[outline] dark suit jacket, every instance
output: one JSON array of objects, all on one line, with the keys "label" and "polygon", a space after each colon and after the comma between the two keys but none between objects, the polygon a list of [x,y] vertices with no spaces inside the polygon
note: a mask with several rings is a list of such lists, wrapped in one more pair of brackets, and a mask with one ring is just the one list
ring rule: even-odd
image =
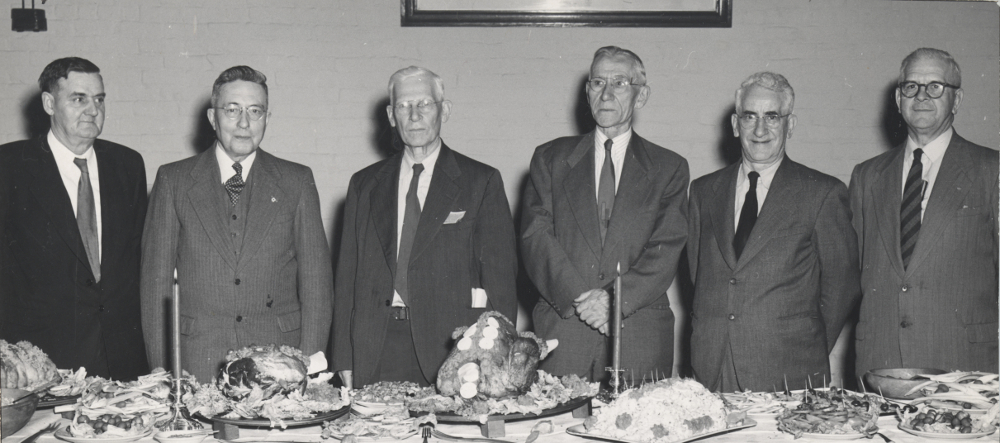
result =
[{"label": "dark suit jacket", "polygon": [[26,340],[43,349],[59,368],[72,369],[92,364],[101,351],[106,353],[109,372],[97,371],[95,366],[88,367],[88,374],[130,381],[149,372],[139,319],[139,269],[140,243],[147,202],[145,172],[142,156],[129,148],[102,140],[95,140],[94,148],[97,158],[101,193],[102,241],[101,280],[95,284],[68,193],[63,185],[46,136],[36,139],[0,145],[0,305],[2,312],[0,337],[12,342]]},{"label": "dark suit jacket", "polygon": [[319,200],[312,172],[308,167],[280,159],[260,149],[247,179],[252,184],[242,250],[235,254],[226,219],[230,213],[227,200],[219,197],[222,187],[214,147],[199,155],[160,167],[153,187],[143,242],[142,281],[142,317],[151,366],[166,364],[169,347],[167,320],[175,267],[178,272],[181,303],[182,364],[203,383],[216,377],[228,350],[251,345],[277,344],[298,347],[307,355],[326,350],[332,316],[332,264],[321,218]]},{"label": "dark suit jacket", "polygon": [[559,347],[542,362],[543,369],[557,375],[574,373],[594,379],[604,379],[604,368],[590,368],[596,350],[608,339],[581,321],[575,314],[573,300],[588,290],[610,286],[617,274],[616,267],[621,265],[624,318],[622,365],[636,374],[670,374],[673,358],[673,319],[666,293],[675,275],[678,259],[687,237],[687,189],[689,174],[686,160],[673,152],[651,143],[634,133],[627,149],[605,242],[602,247],[597,214],[594,156],[595,132],[586,135],[560,138],[539,146],[532,157],[529,179],[522,200],[521,248],[526,270],[542,296],[532,312],[536,333],[546,339],[560,339]]},{"label": "dark suit jacket", "polygon": [[966,141],[955,133],[943,158],[923,216],[922,224],[909,267],[904,272],[900,250],[900,210],[904,145],[855,166],[851,182],[851,200],[854,227],[858,234],[863,267],[862,278],[863,298],[856,333],[858,375],[872,368],[890,367],[936,368],[951,370],[998,372],[998,201],[998,152]]},{"label": "dark suit jacket", "polygon": [[[495,169],[456,152],[442,144],[416,233],[408,270],[410,323],[414,345],[421,370],[432,382],[452,345],[451,335],[456,327],[472,325],[485,310],[499,311],[515,322],[517,310],[516,287],[517,260],[513,224],[500,173]],[[375,371],[386,335],[386,323],[389,319],[396,263],[397,229],[397,193],[402,151],[353,175],[349,186],[336,277],[336,294],[333,342],[333,370],[353,370],[354,386],[361,386],[377,381]],[[487,308],[471,308],[471,288],[484,288],[488,296]],[[443,224],[449,213],[465,211],[464,217],[456,223]]]},{"label": "dark suit jacket", "polygon": [[[739,162],[696,180],[691,185],[690,234],[688,253],[695,293],[692,314],[692,365],[697,379],[713,391],[731,392],[738,389],[769,390],[782,385],[784,375],[792,388],[803,387],[808,374],[816,382],[829,373],[828,355],[860,293],[856,236],[850,225],[847,188],[841,181],[797,163],[785,157],[776,172],[741,258],[736,260],[732,243],[735,232],[735,192]],[[740,386],[720,385],[720,374],[728,352]]]}]

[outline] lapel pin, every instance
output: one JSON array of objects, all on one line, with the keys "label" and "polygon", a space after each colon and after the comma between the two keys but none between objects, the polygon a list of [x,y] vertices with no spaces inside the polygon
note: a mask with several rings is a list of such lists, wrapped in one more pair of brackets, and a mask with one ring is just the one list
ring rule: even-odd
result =
[{"label": "lapel pin", "polygon": [[271,202],[273,203],[277,201],[275,197],[272,196],[271,198]]}]

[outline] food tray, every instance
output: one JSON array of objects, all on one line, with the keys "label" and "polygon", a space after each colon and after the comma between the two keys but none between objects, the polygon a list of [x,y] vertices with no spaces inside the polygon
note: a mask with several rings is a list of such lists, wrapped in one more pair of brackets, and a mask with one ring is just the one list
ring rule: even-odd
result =
[{"label": "food tray", "polygon": [[926,432],[903,426],[902,424],[898,424],[898,428],[903,431],[913,435],[925,438],[938,439],[974,439],[990,435],[996,432],[997,428],[993,426],[988,426],[985,431],[979,432],[974,432],[966,434],[958,433],[944,433]]},{"label": "food tray", "polygon": [[[231,440],[239,438],[239,427],[253,427],[257,428],[264,427],[271,428],[271,421],[268,419],[256,419],[226,418],[219,416],[213,417],[202,417],[213,422],[213,430],[218,431],[217,438],[220,439]],[[286,427],[297,427],[317,424],[338,418],[348,413],[350,409],[350,405],[346,405],[336,410],[323,413],[311,418],[300,420],[284,420],[283,422]]]},{"label": "food tray", "polygon": [[[505,422],[529,419],[538,419],[573,411],[573,418],[584,418],[590,415],[592,397],[581,397],[566,402],[549,409],[545,409],[537,414],[525,414],[521,413],[486,415],[486,423],[482,423],[478,417],[468,417],[450,412],[435,413],[438,423],[461,424],[480,424],[482,435],[488,438],[505,437]],[[410,411],[411,416],[417,417],[428,414],[427,412]]]},{"label": "food tray", "polygon": [[[640,443],[639,441],[633,440],[627,440],[587,433],[584,425],[582,423],[570,427],[566,429],[566,433],[575,436],[621,443]],[[677,441],[671,443],[680,443],[689,442],[707,437],[731,432],[756,426],[757,422],[751,419],[744,419],[743,424],[730,427],[720,430],[696,435],[689,438]]]}]

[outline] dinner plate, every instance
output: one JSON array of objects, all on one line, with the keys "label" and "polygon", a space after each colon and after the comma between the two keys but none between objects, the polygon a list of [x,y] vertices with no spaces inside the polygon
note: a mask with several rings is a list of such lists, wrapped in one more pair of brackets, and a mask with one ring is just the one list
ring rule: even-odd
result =
[{"label": "dinner plate", "polygon": [[[339,409],[319,414],[315,417],[299,420],[293,420],[287,419],[283,421],[285,427],[293,427],[310,425],[322,423],[323,421],[332,420],[342,416],[348,413],[350,409],[349,404]],[[214,422],[219,422],[242,427],[271,427],[271,420],[266,418],[249,419],[239,418],[227,418],[219,416],[205,418]]]},{"label": "dinner plate", "polygon": [[[585,405],[591,401],[592,397],[581,397],[579,398],[570,400],[552,408],[542,410],[538,414],[530,413],[498,414],[488,415],[486,421],[497,421],[501,420],[507,422],[528,419],[534,419],[547,417],[574,410]],[[480,424],[479,416],[468,417],[452,412],[435,413],[436,418],[439,423],[450,423],[454,424],[471,423]],[[415,417],[428,414],[424,412],[410,411],[410,415]]]},{"label": "dinner plate", "polygon": [[47,395],[41,398],[37,407],[39,409],[75,403],[82,396],[79,394],[75,395],[67,396],[62,397]]},{"label": "dinner plate", "polygon": [[812,433],[803,433],[802,436],[813,439],[822,440],[854,440],[866,437],[861,433],[832,434]]},{"label": "dinner plate", "polygon": [[[620,443],[641,443],[636,440],[619,439],[615,438],[587,433],[585,427],[582,423],[570,427],[566,429],[566,433],[575,436],[602,440]],[[711,436],[727,433],[756,426],[757,424],[754,420],[746,419],[743,424],[716,431],[700,434],[681,440],[671,443],[681,443],[688,442]]]},{"label": "dinner plate", "polygon": [[152,434],[155,429],[150,429],[140,434],[128,436],[100,437],[76,437],[70,434],[68,426],[58,430],[54,433],[54,437],[74,443],[126,443],[142,439]]},{"label": "dinner plate", "polygon": [[973,439],[993,434],[998,429],[993,426],[987,426],[987,431],[963,434],[964,433],[941,433],[925,432],[902,426],[902,424],[898,424],[898,428],[903,431],[913,435],[925,438],[938,439]]}]

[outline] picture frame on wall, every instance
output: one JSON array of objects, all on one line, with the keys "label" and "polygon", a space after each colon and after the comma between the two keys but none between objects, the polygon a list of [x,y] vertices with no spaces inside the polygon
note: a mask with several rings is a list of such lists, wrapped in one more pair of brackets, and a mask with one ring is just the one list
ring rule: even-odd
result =
[{"label": "picture frame on wall", "polygon": [[720,27],[727,28],[732,26],[732,0],[495,0],[401,0],[401,26],[485,26],[490,27],[513,26],[565,27]]}]

